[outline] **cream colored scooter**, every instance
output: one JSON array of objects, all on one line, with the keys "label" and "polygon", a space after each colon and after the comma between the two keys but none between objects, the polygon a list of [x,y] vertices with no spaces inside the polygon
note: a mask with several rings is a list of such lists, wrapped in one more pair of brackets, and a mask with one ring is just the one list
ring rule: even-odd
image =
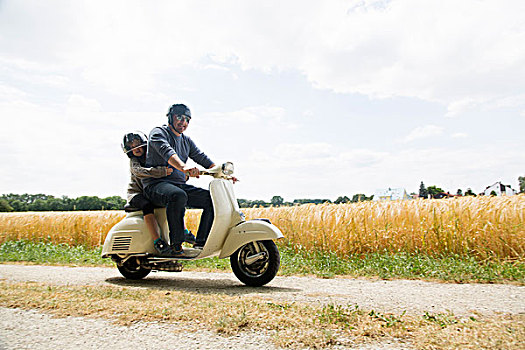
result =
[{"label": "cream colored scooter", "polygon": [[[230,261],[233,272],[240,281],[250,286],[262,286],[271,281],[277,273],[280,265],[280,255],[276,245],[272,240],[284,237],[281,231],[268,220],[264,219],[246,220],[240,210],[234,194],[232,182],[233,164],[229,162],[201,172],[202,175],[210,175],[214,177],[209,186],[214,208],[214,221],[209,235],[203,249],[184,248],[188,256],[184,258],[169,258],[157,256],[141,210],[128,212],[125,218],[111,228],[105,240],[102,252],[102,257],[112,259],[123,276],[129,279],[140,279],[146,277],[152,270],[172,271],[176,272],[182,270],[181,260],[190,260],[201,259],[216,256],[223,258],[230,257]],[[169,243],[169,232],[165,208],[156,208],[155,212],[162,238]]]}]

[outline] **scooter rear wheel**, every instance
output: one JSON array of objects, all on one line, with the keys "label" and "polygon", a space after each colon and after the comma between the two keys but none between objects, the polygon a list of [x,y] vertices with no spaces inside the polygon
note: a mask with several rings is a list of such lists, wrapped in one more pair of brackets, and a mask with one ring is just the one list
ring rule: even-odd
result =
[{"label": "scooter rear wheel", "polygon": [[256,287],[264,285],[270,282],[276,275],[280,266],[280,255],[276,245],[273,241],[269,240],[252,242],[245,245],[238,249],[234,254],[230,256],[230,261],[233,272],[240,281],[247,285]]},{"label": "scooter rear wheel", "polygon": [[138,258],[132,258],[121,264],[117,264],[117,267],[120,273],[127,279],[138,280],[143,278],[147,276],[152,270],[144,267],[140,262]]}]

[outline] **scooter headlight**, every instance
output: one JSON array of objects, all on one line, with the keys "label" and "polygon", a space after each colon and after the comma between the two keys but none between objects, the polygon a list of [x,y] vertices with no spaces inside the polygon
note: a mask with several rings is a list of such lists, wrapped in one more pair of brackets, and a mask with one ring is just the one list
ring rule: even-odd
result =
[{"label": "scooter headlight", "polygon": [[227,162],[222,165],[222,173],[225,175],[229,176],[233,174],[234,170],[234,168],[233,163],[229,162]]}]

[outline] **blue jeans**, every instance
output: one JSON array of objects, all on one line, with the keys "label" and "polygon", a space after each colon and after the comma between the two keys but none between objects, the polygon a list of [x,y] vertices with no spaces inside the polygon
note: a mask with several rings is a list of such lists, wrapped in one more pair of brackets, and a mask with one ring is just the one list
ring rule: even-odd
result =
[{"label": "blue jeans", "polygon": [[211,229],[213,223],[214,215],[213,205],[209,191],[201,188],[186,184],[175,184],[165,181],[160,182],[148,185],[144,190],[146,197],[153,203],[158,206],[165,206],[167,217],[169,230],[170,244],[175,245],[181,244],[184,240],[184,218],[186,206],[194,208],[203,209],[196,238],[196,244],[200,245],[204,245]]}]

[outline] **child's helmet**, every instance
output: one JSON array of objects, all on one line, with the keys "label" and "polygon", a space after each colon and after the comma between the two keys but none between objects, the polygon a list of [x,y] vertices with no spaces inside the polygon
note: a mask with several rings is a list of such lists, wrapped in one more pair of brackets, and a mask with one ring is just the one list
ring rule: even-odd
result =
[{"label": "child's helmet", "polygon": [[148,145],[147,144],[147,136],[143,133],[139,131],[133,131],[135,132],[125,134],[121,146],[125,154],[126,153],[130,158],[131,156],[131,152],[134,149]]}]

